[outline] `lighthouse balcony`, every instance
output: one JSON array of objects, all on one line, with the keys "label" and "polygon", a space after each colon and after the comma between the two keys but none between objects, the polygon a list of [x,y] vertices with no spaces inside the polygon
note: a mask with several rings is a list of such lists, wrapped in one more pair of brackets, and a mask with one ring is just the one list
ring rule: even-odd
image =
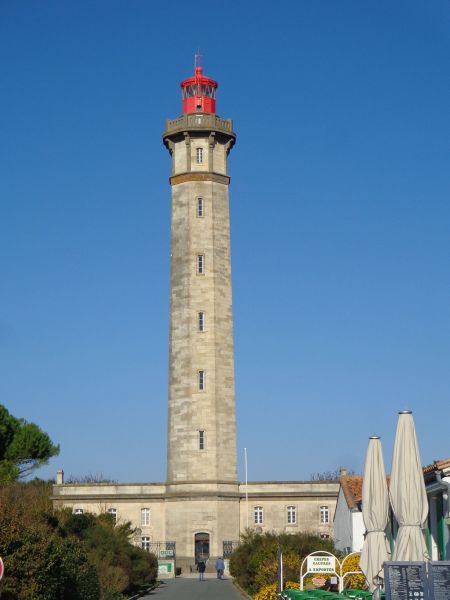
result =
[{"label": "lighthouse balcony", "polygon": [[202,131],[206,130],[222,132],[234,137],[233,128],[233,123],[231,119],[225,119],[221,118],[215,114],[203,113],[194,113],[190,114],[184,114],[178,118],[173,120],[166,120],[166,129],[164,135],[172,134],[185,131]]}]

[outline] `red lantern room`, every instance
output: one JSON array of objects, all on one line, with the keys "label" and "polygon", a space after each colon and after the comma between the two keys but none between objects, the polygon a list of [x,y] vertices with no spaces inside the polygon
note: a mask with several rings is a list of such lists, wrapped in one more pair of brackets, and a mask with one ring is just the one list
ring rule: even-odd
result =
[{"label": "red lantern room", "polygon": [[[196,64],[194,77],[186,79],[181,82],[182,98],[182,105],[183,113],[194,113],[198,112],[209,113],[216,113],[216,90],[218,85],[216,81],[207,77],[203,76],[203,69]],[[197,64],[197,55],[196,62]]]}]

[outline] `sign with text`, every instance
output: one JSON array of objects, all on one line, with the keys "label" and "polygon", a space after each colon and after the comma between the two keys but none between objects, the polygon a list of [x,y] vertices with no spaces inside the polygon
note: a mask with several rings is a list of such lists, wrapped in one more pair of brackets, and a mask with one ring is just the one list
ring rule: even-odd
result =
[{"label": "sign with text", "polygon": [[340,574],[341,570],[341,565],[339,560],[332,554],[326,551],[316,551],[304,558],[300,567],[300,590],[304,590],[304,580],[307,575],[312,574],[318,574],[322,575],[335,576],[339,583],[339,589],[342,590],[342,578]]},{"label": "sign with text", "polygon": [[307,557],[307,572],[312,573],[333,573],[333,575],[336,571],[336,560],[334,556],[312,555]]},{"label": "sign with text", "polygon": [[429,585],[430,599],[433,600],[450,600],[450,561],[440,561],[438,562],[428,562]]},{"label": "sign with text", "polygon": [[428,600],[428,591],[426,567],[425,562],[402,562],[404,561],[393,562],[389,561],[384,563],[385,585],[386,600]]},{"label": "sign with text", "polygon": [[176,543],[173,541],[151,541],[149,551],[156,555],[158,559],[164,559],[175,558],[176,554]]},{"label": "sign with text", "polygon": [[174,561],[170,560],[158,560],[158,577],[162,579],[167,579],[175,577],[175,565]]}]

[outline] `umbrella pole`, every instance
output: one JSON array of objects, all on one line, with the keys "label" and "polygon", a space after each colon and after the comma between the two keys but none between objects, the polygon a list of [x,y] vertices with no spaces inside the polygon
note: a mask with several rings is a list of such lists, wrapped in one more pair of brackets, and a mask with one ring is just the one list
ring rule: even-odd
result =
[{"label": "umbrella pole", "polygon": [[375,584],[376,588],[373,592],[372,596],[372,600],[380,600],[381,598],[382,589],[384,580],[383,579],[378,573],[373,579],[373,583]]}]

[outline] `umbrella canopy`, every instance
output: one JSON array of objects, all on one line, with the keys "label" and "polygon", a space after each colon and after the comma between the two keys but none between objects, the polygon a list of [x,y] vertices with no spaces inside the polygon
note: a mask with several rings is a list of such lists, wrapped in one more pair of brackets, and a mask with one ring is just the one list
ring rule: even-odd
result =
[{"label": "umbrella canopy", "polygon": [[390,549],[385,533],[389,516],[389,499],[382,453],[380,438],[375,436],[369,439],[364,470],[362,494],[362,513],[366,531],[365,540],[360,559],[360,566],[365,575],[371,592],[377,587],[373,579],[380,573],[383,563],[389,559]]},{"label": "umbrella canopy", "polygon": [[390,494],[392,507],[399,526],[394,553],[394,561],[424,561],[427,556],[427,549],[421,529],[427,518],[428,512],[428,504],[421,463],[412,414],[410,411],[401,411],[399,415],[395,440],[390,485]]}]

